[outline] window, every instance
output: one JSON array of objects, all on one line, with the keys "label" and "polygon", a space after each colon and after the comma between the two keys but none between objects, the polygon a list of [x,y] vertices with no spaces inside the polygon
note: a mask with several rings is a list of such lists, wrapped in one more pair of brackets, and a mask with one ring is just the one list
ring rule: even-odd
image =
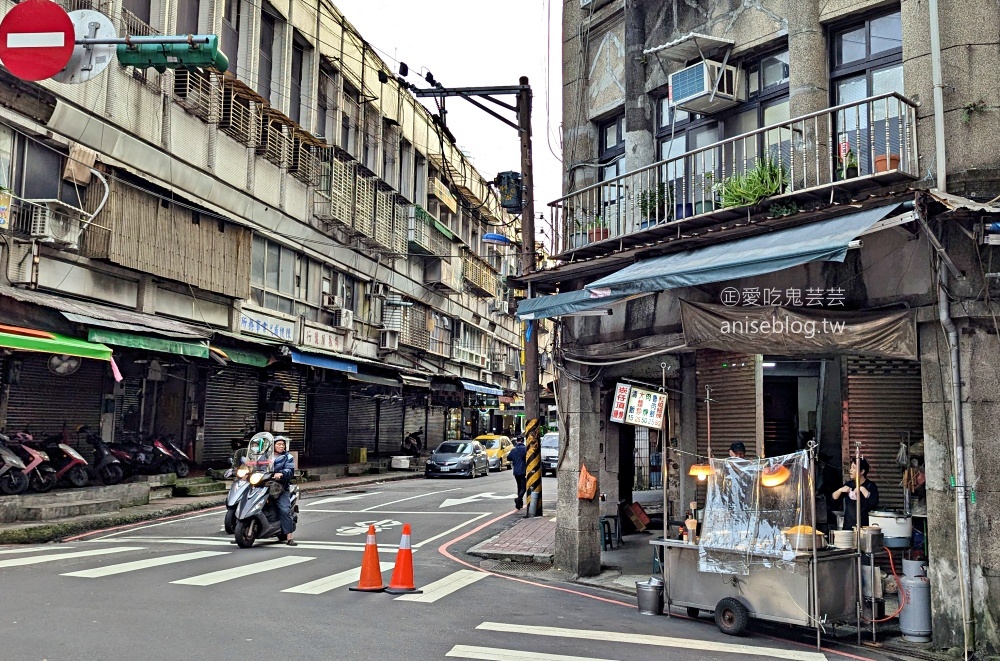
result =
[{"label": "window", "polygon": [[334,143],[337,135],[336,124],[338,87],[337,74],[334,68],[324,61],[320,66],[318,89],[316,132],[330,144]]},{"label": "window", "polygon": [[199,0],[178,0],[177,6],[176,29],[176,34],[180,35],[195,34],[199,34]]},{"label": "window", "polygon": [[471,325],[466,323],[460,323],[461,328],[457,340],[453,357],[461,361],[481,366],[485,366],[486,358],[484,346],[484,335],[482,331]]},{"label": "window", "polygon": [[240,26],[240,10],[241,0],[225,0],[223,11],[220,46],[230,62],[230,70],[237,73],[241,70],[238,65],[239,32]]},{"label": "window", "polygon": [[0,125],[0,186],[7,188],[13,188],[14,184],[13,160],[15,139],[13,131],[8,126]]},{"label": "window", "polygon": [[266,100],[271,101],[272,55],[274,48],[277,21],[276,12],[265,2],[262,6],[259,45],[259,54],[257,92]]},{"label": "window", "polygon": [[[612,181],[622,174],[622,160],[625,152],[624,135],[624,115],[599,124],[599,159],[600,165],[598,176],[600,181]],[[594,219],[586,229],[588,233],[588,242],[600,241],[608,237],[613,227],[616,234],[621,232],[620,224],[624,211],[619,202],[623,193],[621,181],[600,188],[600,207]]]},{"label": "window", "polygon": [[849,164],[857,169],[858,174],[868,174],[879,168],[877,160],[882,159],[889,160],[889,154],[897,155],[901,153],[902,134],[905,129],[901,122],[902,110],[898,102],[892,98],[870,103],[863,102],[868,98],[892,92],[903,93],[902,42],[901,14],[898,10],[888,14],[878,15],[831,32],[831,79],[832,101],[834,105],[857,103],[851,107],[836,113],[836,137],[840,153],[844,154],[839,171],[839,176],[847,176],[845,165]]},{"label": "window", "polygon": [[359,93],[350,85],[345,82],[342,97],[344,104],[341,121],[340,147],[353,156],[358,157],[358,146],[361,117],[361,109]]},{"label": "window", "polygon": [[423,155],[417,153],[415,161],[414,190],[414,202],[426,209],[427,205],[427,190],[428,176],[427,161]]},{"label": "window", "polygon": [[289,105],[290,118],[297,123],[301,123],[303,74],[307,63],[306,55],[309,45],[299,32],[295,30],[293,38],[291,65],[290,92]]},{"label": "window", "polygon": [[429,351],[438,355],[449,356],[451,349],[453,337],[452,331],[453,323],[451,319],[443,314],[436,311],[431,311],[431,327],[430,334]]},{"label": "window", "polygon": [[294,308],[294,298],[296,294],[296,253],[290,249],[256,235],[253,240],[251,280],[251,300],[261,307],[291,314]]},{"label": "window", "polygon": [[125,15],[126,23],[131,22],[127,19],[132,18],[136,19],[147,26],[151,25],[151,0],[123,0],[122,5],[123,10],[129,12],[131,17]]},{"label": "window", "polygon": [[399,192],[409,201],[414,202],[413,146],[408,142],[403,139],[400,143],[399,154]]},{"label": "window", "polygon": [[603,162],[622,156],[625,150],[624,137],[624,115],[600,124],[599,129],[600,149],[599,160]]}]

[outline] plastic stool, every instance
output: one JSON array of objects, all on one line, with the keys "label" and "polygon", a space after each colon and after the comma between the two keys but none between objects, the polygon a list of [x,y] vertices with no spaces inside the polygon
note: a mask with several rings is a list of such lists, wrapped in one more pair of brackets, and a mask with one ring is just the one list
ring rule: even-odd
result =
[{"label": "plastic stool", "polygon": [[610,543],[611,549],[614,549],[616,540],[619,547],[621,546],[621,532],[619,522],[619,517],[616,515],[605,515],[600,518],[605,550]]}]

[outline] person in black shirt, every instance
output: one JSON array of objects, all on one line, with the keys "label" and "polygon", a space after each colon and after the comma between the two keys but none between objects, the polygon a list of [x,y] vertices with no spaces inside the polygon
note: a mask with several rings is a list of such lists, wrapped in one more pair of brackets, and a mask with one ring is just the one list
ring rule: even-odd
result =
[{"label": "person in black shirt", "polygon": [[[869,526],[869,513],[878,507],[879,495],[877,485],[867,477],[869,470],[869,464],[865,458],[860,458],[860,486],[857,490],[860,491],[861,503],[860,511],[861,515],[860,526]],[[832,499],[839,500],[843,495],[848,497],[845,503],[844,529],[850,529],[856,526],[857,508],[856,482],[858,467],[852,459],[850,470],[850,479],[843,486],[832,493]]]},{"label": "person in black shirt", "polygon": [[515,446],[508,455],[508,459],[511,463],[513,476],[516,482],[517,490],[517,495],[515,501],[515,506],[517,510],[521,510],[523,506],[523,502],[526,489],[526,449],[523,436],[518,436],[515,440]]}]

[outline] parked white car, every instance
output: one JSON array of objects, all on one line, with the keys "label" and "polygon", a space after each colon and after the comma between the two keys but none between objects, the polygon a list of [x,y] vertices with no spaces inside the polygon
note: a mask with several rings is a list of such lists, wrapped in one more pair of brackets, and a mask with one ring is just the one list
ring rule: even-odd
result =
[{"label": "parked white car", "polygon": [[559,451],[559,432],[548,432],[541,437],[540,448],[542,471],[543,476],[549,471],[554,477],[557,471],[557,467]]}]

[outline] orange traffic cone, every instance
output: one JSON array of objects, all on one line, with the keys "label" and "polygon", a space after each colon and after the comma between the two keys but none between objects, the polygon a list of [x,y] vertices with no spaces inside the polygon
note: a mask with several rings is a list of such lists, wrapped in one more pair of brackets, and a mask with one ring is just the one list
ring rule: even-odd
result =
[{"label": "orange traffic cone", "polygon": [[415,589],[411,546],[410,542],[411,530],[410,524],[404,524],[394,569],[389,586],[385,591],[391,594],[422,593],[422,590]]},{"label": "orange traffic cone", "polygon": [[369,525],[363,557],[359,583],[357,587],[351,587],[350,591],[380,592],[385,589],[383,584],[376,540],[374,525]]}]

